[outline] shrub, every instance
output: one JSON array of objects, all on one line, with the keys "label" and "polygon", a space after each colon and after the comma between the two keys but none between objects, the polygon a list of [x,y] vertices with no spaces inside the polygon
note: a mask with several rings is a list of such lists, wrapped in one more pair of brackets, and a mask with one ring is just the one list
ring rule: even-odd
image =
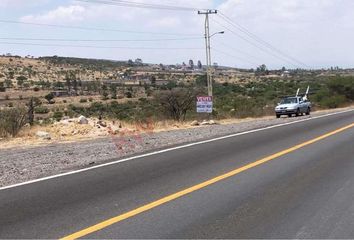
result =
[{"label": "shrub", "polygon": [[43,106],[39,106],[35,108],[34,111],[36,114],[45,114],[49,113],[49,109],[47,107]]},{"label": "shrub", "polygon": [[324,99],[320,102],[320,106],[322,107],[329,108],[337,108],[341,106],[346,102],[346,98],[343,96],[339,95],[335,95]]},{"label": "shrub", "polygon": [[54,97],[55,97],[53,93],[51,93],[47,94],[44,98],[49,102],[47,103],[52,104]]},{"label": "shrub", "polygon": [[26,120],[27,112],[25,108],[12,108],[10,109],[0,110],[0,136],[3,137],[11,136],[14,137],[19,133],[22,128],[26,123]]},{"label": "shrub", "polygon": [[57,111],[58,112],[54,112],[53,117],[56,121],[60,121],[63,117],[64,116],[63,112]]},{"label": "shrub", "polygon": [[88,100],[84,98],[82,98],[81,100],[80,98],[80,103],[84,103],[88,102]]},{"label": "shrub", "polygon": [[41,89],[39,87],[35,87],[34,86],[33,91],[37,92]]}]

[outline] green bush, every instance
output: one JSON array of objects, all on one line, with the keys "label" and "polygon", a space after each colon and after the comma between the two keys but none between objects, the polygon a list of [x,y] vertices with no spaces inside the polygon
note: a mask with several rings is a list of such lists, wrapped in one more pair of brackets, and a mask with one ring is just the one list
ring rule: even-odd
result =
[{"label": "green bush", "polygon": [[339,95],[336,95],[332,96],[322,99],[323,100],[319,103],[321,107],[326,108],[336,108],[340,107],[344,105],[346,101],[346,98],[343,96]]},{"label": "green bush", "polygon": [[39,106],[35,108],[34,111],[36,114],[45,114],[49,113],[49,109],[47,107],[43,106]]},{"label": "green bush", "polygon": [[12,108],[10,109],[0,110],[0,137],[6,137],[10,136],[15,137],[20,131],[27,121],[27,112],[25,108]]},{"label": "green bush", "polygon": [[63,117],[64,116],[63,112],[57,111],[58,112],[54,112],[53,117],[56,121],[60,121]]}]

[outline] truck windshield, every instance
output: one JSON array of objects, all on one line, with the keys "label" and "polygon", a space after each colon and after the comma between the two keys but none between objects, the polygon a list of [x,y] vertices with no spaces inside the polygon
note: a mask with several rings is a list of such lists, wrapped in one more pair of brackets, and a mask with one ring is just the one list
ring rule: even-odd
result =
[{"label": "truck windshield", "polygon": [[282,100],[281,103],[282,104],[290,104],[297,103],[297,98],[286,98]]}]

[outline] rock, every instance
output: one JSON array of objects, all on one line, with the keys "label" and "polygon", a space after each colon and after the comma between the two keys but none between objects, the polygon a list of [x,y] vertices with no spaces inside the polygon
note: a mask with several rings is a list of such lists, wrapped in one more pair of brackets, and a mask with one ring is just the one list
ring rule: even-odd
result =
[{"label": "rock", "polygon": [[78,119],[78,123],[81,124],[88,124],[88,119],[84,116],[80,116]]},{"label": "rock", "polygon": [[100,126],[103,127],[107,127],[107,123],[101,120],[100,120],[96,123]]},{"label": "rock", "polygon": [[203,122],[199,125],[209,125],[209,122],[207,120],[203,120]]},{"label": "rock", "polygon": [[209,120],[209,125],[216,125],[216,122],[213,120]]},{"label": "rock", "polygon": [[69,125],[70,123],[68,119],[64,119],[66,120],[61,120],[60,123],[64,125]]},{"label": "rock", "polygon": [[51,140],[51,136],[48,132],[42,131],[37,131],[36,134],[37,137],[47,140]]},{"label": "rock", "polygon": [[196,120],[194,121],[189,125],[194,126],[199,126],[199,122]]},{"label": "rock", "polygon": [[213,120],[208,120],[210,121],[206,120],[202,120],[204,121],[200,124],[203,125],[216,125],[216,122]]}]

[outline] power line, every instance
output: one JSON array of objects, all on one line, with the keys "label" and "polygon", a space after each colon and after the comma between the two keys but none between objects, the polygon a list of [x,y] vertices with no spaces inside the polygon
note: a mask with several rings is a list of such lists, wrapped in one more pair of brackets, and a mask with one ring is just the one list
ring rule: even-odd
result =
[{"label": "power line", "polygon": [[181,48],[174,47],[168,48],[170,47],[136,47],[116,46],[103,46],[83,45],[76,45],[56,44],[43,44],[33,43],[13,42],[0,42],[0,44],[11,45],[22,45],[48,47],[65,47],[84,48],[88,48],[107,49],[121,49],[140,50],[204,50],[204,48],[185,47]]},{"label": "power line", "polygon": [[307,67],[305,68],[310,68],[309,66],[293,57],[288,54],[285,53],[259,37],[238,23],[235,22],[230,18],[224,14],[222,13],[221,12],[219,17],[248,36],[259,43],[268,48],[276,52],[286,58],[301,65]]},{"label": "power line", "polygon": [[177,38],[157,39],[73,39],[53,38],[24,38],[12,37],[14,38],[8,37],[0,37],[0,40],[10,40],[31,41],[46,41],[67,42],[150,42],[171,41],[183,41],[200,39],[204,39],[203,37],[195,38]]},{"label": "power line", "polygon": [[77,1],[91,3],[96,3],[108,5],[122,6],[125,7],[144,8],[162,10],[181,11],[197,11],[198,9],[196,8],[167,5],[156,4],[144,3],[135,2],[131,1],[111,0],[75,0]]},{"label": "power line", "polygon": [[243,61],[245,61],[253,65],[257,66],[259,64],[257,63],[256,63],[252,61],[246,60],[248,59],[241,58],[237,56],[235,56],[227,52],[214,48],[212,48],[214,51],[227,56]]},{"label": "power line", "polygon": [[232,46],[223,42],[221,42],[218,40],[217,39],[218,44],[222,45],[234,51],[249,57],[254,59],[259,60],[259,58],[252,55],[248,53],[235,48],[235,47]]},{"label": "power line", "polygon": [[97,27],[93,27],[73,26],[64,25],[50,24],[37,23],[21,21],[7,20],[1,20],[0,18],[0,23],[13,24],[34,25],[32,26],[49,27],[59,28],[72,29],[78,30],[93,31],[116,32],[124,33],[141,34],[158,35],[179,36],[200,36],[200,34],[196,34],[178,33],[172,33],[158,32],[138,31],[123,30],[117,29],[101,28]]},{"label": "power line", "polygon": [[271,52],[263,47],[260,46],[255,43],[244,37],[238,33],[234,31],[230,28],[229,28],[217,21],[213,19],[212,21],[220,26],[224,28],[234,35],[243,40],[249,44],[272,56],[277,59],[288,63],[297,68],[300,67],[289,60],[283,57],[277,55]]}]

